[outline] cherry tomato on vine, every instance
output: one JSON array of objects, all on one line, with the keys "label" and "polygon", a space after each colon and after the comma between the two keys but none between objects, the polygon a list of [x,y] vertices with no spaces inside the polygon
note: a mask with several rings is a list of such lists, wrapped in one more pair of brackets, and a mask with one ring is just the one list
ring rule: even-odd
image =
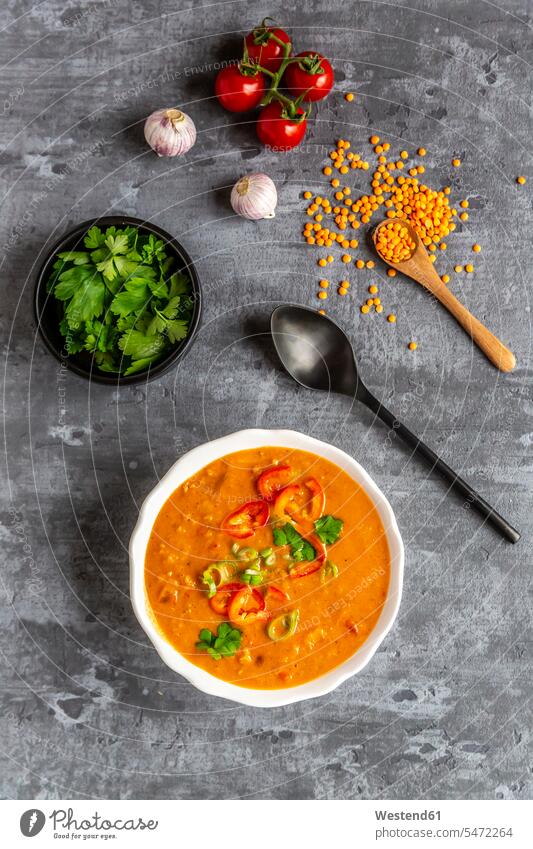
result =
[{"label": "cherry tomato on vine", "polygon": [[232,112],[244,112],[255,108],[259,103],[265,91],[266,85],[265,75],[260,72],[252,73],[244,71],[237,65],[231,65],[224,68],[218,73],[215,83],[215,93],[218,100],[225,109]]},{"label": "cherry tomato on vine", "polygon": [[248,56],[250,62],[258,64],[273,72],[277,71],[281,64],[284,57],[284,51],[283,44],[290,44],[290,37],[283,29],[275,27],[267,27],[263,21],[263,24],[256,28],[246,36],[245,43]]},{"label": "cherry tomato on vine", "polygon": [[306,114],[301,108],[297,108],[297,116],[293,118],[289,117],[285,107],[277,101],[273,101],[261,110],[257,123],[257,135],[263,144],[278,151],[287,151],[299,145],[302,141],[305,135],[307,124]]},{"label": "cherry tomato on vine", "polygon": [[307,102],[316,102],[326,97],[332,89],[334,78],[334,73],[331,65],[327,59],[320,54],[312,51],[304,51],[294,58],[302,57],[300,62],[292,62],[287,68],[284,75],[284,82],[292,95],[296,97],[303,95],[303,100]]}]

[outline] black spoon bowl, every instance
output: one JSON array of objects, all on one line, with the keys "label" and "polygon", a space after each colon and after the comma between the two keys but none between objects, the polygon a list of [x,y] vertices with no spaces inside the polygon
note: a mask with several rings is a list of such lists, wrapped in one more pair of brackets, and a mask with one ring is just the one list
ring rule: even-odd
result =
[{"label": "black spoon bowl", "polygon": [[352,345],[343,331],[335,322],[311,309],[295,305],[282,305],[274,310],[271,317],[271,332],[275,348],[285,369],[299,384],[310,389],[344,394],[364,404],[405,442],[416,455],[420,457],[446,480],[454,491],[459,494],[497,529],[502,536],[515,544],[520,538],[520,534],[434,452],[404,425],[372,395],[363,383],[359,375]]}]

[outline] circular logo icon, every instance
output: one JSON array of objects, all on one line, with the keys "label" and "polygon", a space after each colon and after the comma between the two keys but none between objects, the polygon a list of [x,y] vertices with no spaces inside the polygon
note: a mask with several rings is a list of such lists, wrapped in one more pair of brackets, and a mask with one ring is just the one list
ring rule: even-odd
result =
[{"label": "circular logo icon", "polygon": [[44,826],[46,819],[45,815],[40,809],[29,809],[23,813],[20,819],[20,830],[25,837],[33,837],[40,833],[40,832]]}]

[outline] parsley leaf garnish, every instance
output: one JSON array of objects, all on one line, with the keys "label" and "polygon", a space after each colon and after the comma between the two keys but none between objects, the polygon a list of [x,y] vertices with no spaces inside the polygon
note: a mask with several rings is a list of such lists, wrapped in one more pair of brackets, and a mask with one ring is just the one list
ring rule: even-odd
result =
[{"label": "parsley leaf garnish", "polygon": [[151,234],[144,235],[135,227],[101,229],[93,225],[83,239],[84,250],[66,250],[57,255],[46,288],[63,304],[63,315],[59,323],[60,332],[65,338],[65,347],[69,354],[89,353],[100,370],[132,375],[146,369],[188,335],[193,305],[191,279],[187,273],[175,270],[176,262],[174,254],[168,256],[164,241]]},{"label": "parsley leaf garnish", "polygon": [[291,523],[287,523],[283,526],[278,528],[274,528],[273,533],[274,544],[281,546],[291,545],[291,556],[293,560],[300,561],[304,560],[309,561],[315,560],[316,552],[311,543],[300,535]]},{"label": "parsley leaf garnish", "polygon": [[213,659],[218,660],[224,657],[232,657],[240,647],[242,635],[241,631],[232,627],[229,623],[221,623],[218,628],[216,635],[207,629],[202,629],[199,633],[199,640],[195,645],[200,650],[207,651]]},{"label": "parsley leaf garnish", "polygon": [[343,526],[343,521],[330,515],[325,515],[315,521],[314,525],[316,534],[323,543],[330,545],[336,542],[342,532]]}]

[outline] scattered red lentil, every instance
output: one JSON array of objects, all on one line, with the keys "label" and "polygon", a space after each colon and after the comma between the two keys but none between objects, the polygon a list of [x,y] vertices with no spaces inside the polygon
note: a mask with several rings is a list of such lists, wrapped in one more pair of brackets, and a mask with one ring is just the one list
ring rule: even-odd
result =
[{"label": "scattered red lentil", "polygon": [[[413,166],[405,177],[402,171],[409,154],[406,149],[386,157],[391,145],[374,134],[369,139],[376,155],[373,166],[359,154],[350,150],[350,141],[338,138],[336,146],[329,154],[329,162],[321,169],[334,190],[332,199],[304,191],[308,218],[303,229],[303,236],[306,243],[328,248],[336,245],[347,251],[359,248],[359,240],[350,237],[350,231],[358,230],[361,225],[368,224],[376,213],[392,218],[404,219],[414,227],[421,241],[428,250],[431,262],[436,262],[437,247],[444,251],[447,247],[444,238],[456,229],[455,216],[464,221],[468,220],[468,200],[463,198],[458,204],[460,210],[451,207],[449,201],[451,190],[448,185],[438,192],[419,181],[419,176],[425,172],[424,165]],[[409,236],[409,230],[400,223],[390,221],[379,229],[392,234],[386,249],[392,257],[402,254],[402,238],[409,237],[407,256],[411,255],[416,243]],[[347,175],[352,168],[367,171],[373,169],[368,194],[363,194],[352,200],[353,187],[342,185],[340,179],[332,176],[335,170],[340,175]],[[371,296],[360,307],[360,312],[366,314],[372,311],[380,313],[384,312],[376,283],[367,287]],[[339,255],[345,265],[353,260],[356,269],[375,268],[374,260],[365,261],[346,252]],[[329,280],[321,279],[317,296],[323,302],[328,296]],[[337,293],[345,297],[349,292],[350,282],[345,279],[338,282]],[[324,267],[335,260],[333,255],[329,254],[317,260],[319,266]],[[396,315],[390,312],[386,319],[393,325],[396,321]],[[390,278],[396,277],[396,270],[388,267],[387,273]],[[426,156],[426,150],[420,146],[416,154]],[[468,263],[464,268],[470,274],[475,268]],[[440,279],[445,283],[449,282],[449,275],[443,274]],[[415,350],[417,342],[409,342],[409,350]],[[344,95],[346,100],[353,100],[353,94],[349,92]],[[461,161],[454,158],[453,167],[460,167]],[[520,185],[526,182],[525,177],[516,177]],[[463,266],[457,265],[454,270],[463,272]],[[477,253],[481,246],[473,246],[472,250]],[[394,231],[394,224],[399,224],[400,231]],[[325,310],[320,308],[319,313],[325,314]]]}]

